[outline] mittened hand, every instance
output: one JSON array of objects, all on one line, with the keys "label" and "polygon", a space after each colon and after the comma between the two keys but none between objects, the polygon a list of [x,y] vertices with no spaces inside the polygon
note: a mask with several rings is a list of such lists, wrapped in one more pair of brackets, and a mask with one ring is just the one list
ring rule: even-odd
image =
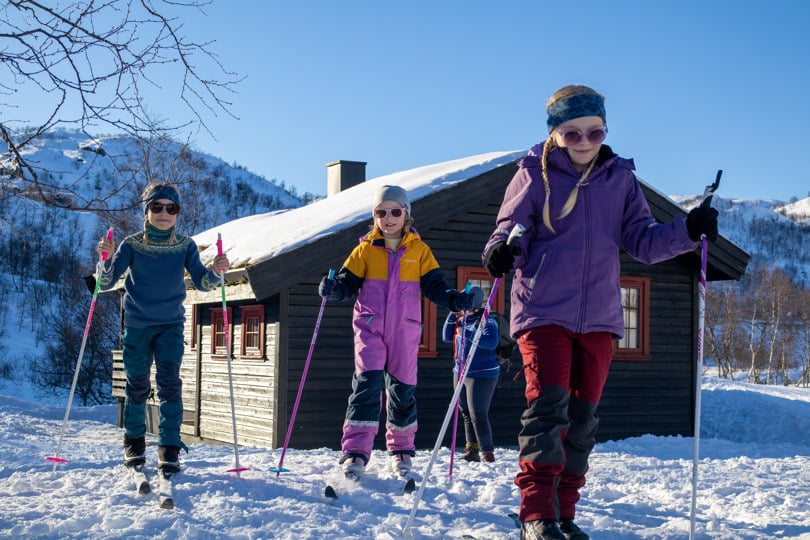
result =
[{"label": "mittened hand", "polygon": [[337,291],[338,283],[334,278],[324,277],[320,282],[318,290],[319,294],[322,298],[335,299],[337,295]]},{"label": "mittened hand", "polygon": [[712,242],[716,241],[718,237],[718,211],[713,207],[700,205],[691,210],[688,214],[686,220],[686,225],[689,237],[694,241],[699,241],[704,234],[708,240]]},{"label": "mittened hand", "polygon": [[486,255],[484,264],[489,274],[494,278],[498,278],[511,271],[514,261],[514,256],[509,246],[504,242],[499,242],[492,245]]}]

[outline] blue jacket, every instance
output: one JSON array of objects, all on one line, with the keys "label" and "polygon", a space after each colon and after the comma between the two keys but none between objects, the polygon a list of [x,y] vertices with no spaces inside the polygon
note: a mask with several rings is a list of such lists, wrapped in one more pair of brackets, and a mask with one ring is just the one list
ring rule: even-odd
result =
[{"label": "blue jacket", "polygon": [[656,223],[636,177],[632,160],[619,157],[607,146],[602,147],[597,163],[585,184],[580,189],[576,203],[570,215],[560,219],[563,206],[581,174],[574,167],[565,150],[555,148],[549,153],[547,162],[550,187],[550,214],[556,234],[543,225],[542,212],[546,196],[541,171],[542,142],[531,149],[508,186],[496,220],[497,228],[485,246],[484,256],[492,244],[506,240],[515,223],[527,227],[527,232],[516,242],[519,252],[515,259],[511,296],[511,332],[513,337],[530,328],[546,325],[558,325],[577,333],[607,331],[620,338],[624,333],[619,275],[621,248],[640,262],[651,264],[694,250],[697,244],[689,238],[683,217],[679,216],[669,223]]},{"label": "blue jacket", "polygon": [[[466,375],[469,378],[495,378],[500,376],[500,365],[497,357],[496,350],[499,340],[499,332],[497,320],[491,315],[488,317]],[[456,332],[457,323],[460,328],[463,321],[458,319],[456,313],[450,312],[444,324],[442,337],[444,342],[454,342],[454,352],[455,362],[453,372],[459,374],[459,360],[466,361],[474,339],[483,310],[479,310],[474,313],[468,314],[463,333],[463,345],[461,333]],[[459,355],[463,350],[463,356]]]},{"label": "blue jacket", "polygon": [[206,268],[201,262],[196,244],[189,236],[172,236],[172,231],[160,231],[149,227],[148,243],[144,241],[144,231],[128,236],[121,242],[112,258],[106,261],[99,276],[99,290],[109,290],[128,269],[129,271],[125,279],[124,319],[126,325],[138,328],[150,326],[176,323],[185,321],[183,304],[186,295],[185,274],[187,270],[196,288],[205,291],[215,289],[220,282],[213,271]]}]

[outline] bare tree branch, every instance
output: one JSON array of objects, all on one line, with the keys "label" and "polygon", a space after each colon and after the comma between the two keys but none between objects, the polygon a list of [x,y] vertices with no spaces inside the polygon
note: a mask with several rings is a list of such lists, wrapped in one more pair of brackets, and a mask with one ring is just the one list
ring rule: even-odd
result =
[{"label": "bare tree branch", "polygon": [[[204,13],[211,0],[90,0],[55,4],[32,0],[8,0],[0,4],[0,73],[0,117],[0,135],[7,149],[0,154],[0,198],[11,196],[30,196],[46,204],[79,210],[100,210],[105,194],[93,201],[83,201],[64,193],[66,189],[43,181],[43,169],[26,161],[26,148],[49,130],[59,127],[72,127],[87,133],[102,128],[143,138],[170,137],[180,129],[196,126],[214,136],[206,124],[206,119],[223,113],[231,116],[229,96],[242,78],[227,69],[211,49],[213,41],[197,42],[184,37],[181,15],[192,9]],[[162,89],[175,83],[178,95],[189,111],[186,119],[173,124],[153,119],[144,90]],[[42,96],[38,111],[25,110],[19,103],[19,96],[33,91]]]}]

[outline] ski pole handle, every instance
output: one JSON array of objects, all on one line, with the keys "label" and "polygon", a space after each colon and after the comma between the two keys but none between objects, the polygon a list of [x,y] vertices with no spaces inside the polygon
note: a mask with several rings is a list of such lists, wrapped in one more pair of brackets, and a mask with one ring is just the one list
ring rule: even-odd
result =
[{"label": "ski pole handle", "polygon": [[721,169],[717,171],[716,179],[714,183],[706,187],[704,191],[703,200],[700,205],[705,208],[711,206],[711,200],[715,191],[718,189],[723,170]]},{"label": "ski pole handle", "polygon": [[[106,237],[108,240],[112,240],[113,236],[113,228],[109,227],[107,232]],[[103,251],[101,255],[101,260],[102,262],[106,261],[109,255],[107,251]]]},{"label": "ski pole handle", "polygon": [[218,238],[216,243],[217,247],[217,254],[218,256],[222,256],[223,254],[222,241],[221,237],[221,233],[218,233]]}]

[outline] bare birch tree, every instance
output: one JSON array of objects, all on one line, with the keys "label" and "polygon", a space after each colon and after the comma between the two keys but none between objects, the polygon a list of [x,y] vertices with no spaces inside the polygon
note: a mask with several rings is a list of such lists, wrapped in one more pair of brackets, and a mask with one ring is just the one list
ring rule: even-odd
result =
[{"label": "bare birch tree", "polygon": [[[212,41],[200,42],[185,38],[181,14],[193,10],[203,11],[209,0],[90,0],[48,4],[34,0],[8,0],[0,4],[0,134],[7,149],[0,156],[0,197],[21,196],[38,200],[50,206],[81,210],[100,210],[108,194],[100,193],[92,201],[82,197],[76,190],[51,182],[47,175],[25,159],[24,152],[27,146],[53,128],[63,126],[83,130],[105,128],[139,137],[150,138],[169,135],[182,127],[208,130],[205,120],[209,115],[230,114],[231,102],[226,99],[240,78],[226,69],[211,49]],[[171,126],[152,120],[146,98],[150,86],[163,89],[174,83],[178,96],[186,106],[190,119]],[[38,94],[41,106],[35,121],[31,111],[22,110],[15,99],[21,92]]]}]

